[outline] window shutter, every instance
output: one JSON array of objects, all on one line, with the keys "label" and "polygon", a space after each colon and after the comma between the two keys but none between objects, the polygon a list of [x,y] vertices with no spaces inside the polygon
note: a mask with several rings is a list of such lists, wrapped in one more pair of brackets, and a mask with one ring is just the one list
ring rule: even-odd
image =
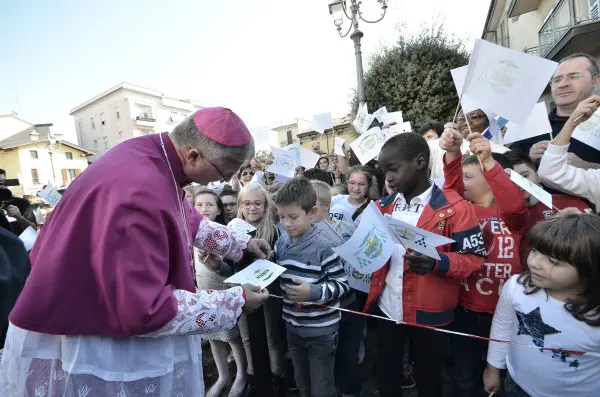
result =
[{"label": "window shutter", "polygon": [[66,168],[61,170],[62,176],[63,185],[67,185],[68,183],[68,176]]}]

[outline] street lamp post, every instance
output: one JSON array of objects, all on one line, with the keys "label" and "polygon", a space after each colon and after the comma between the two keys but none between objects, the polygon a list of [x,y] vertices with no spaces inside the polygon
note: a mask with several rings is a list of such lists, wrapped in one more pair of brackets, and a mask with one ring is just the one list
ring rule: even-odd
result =
[{"label": "street lamp post", "polygon": [[[57,186],[54,163],[53,160],[53,155],[55,150],[55,146],[59,141],[63,134],[54,134],[50,131],[48,134],[48,151],[50,158],[52,173],[52,178],[53,178],[52,182]],[[33,142],[38,142],[40,137],[39,133],[34,129],[30,134],[30,140]]]},{"label": "street lamp post", "polygon": [[[380,17],[375,20],[369,20],[364,17],[360,9],[362,2],[359,0],[331,0],[329,4],[329,11],[332,16],[339,35],[343,38],[347,37],[352,29],[354,30],[350,36],[354,43],[357,77],[357,85],[359,105],[363,105],[366,101],[364,86],[364,80],[362,60],[361,39],[364,34],[359,29],[359,19],[367,23],[376,23],[380,21],[385,17],[387,9],[387,4],[388,0],[376,0],[380,3],[382,11]],[[344,21],[344,16],[350,21],[348,29],[346,33],[342,33],[342,28]]]}]

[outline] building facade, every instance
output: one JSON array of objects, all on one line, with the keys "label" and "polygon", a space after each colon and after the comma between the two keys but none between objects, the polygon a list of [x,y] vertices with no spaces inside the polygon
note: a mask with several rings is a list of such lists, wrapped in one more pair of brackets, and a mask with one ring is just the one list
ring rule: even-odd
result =
[{"label": "building facade", "polygon": [[54,135],[51,130],[52,124],[38,124],[25,129],[0,141],[0,168],[5,169],[7,179],[19,179],[20,186],[11,187],[12,192],[17,195],[34,195],[50,182],[57,188],[65,188],[82,172],[88,167],[88,157],[93,156],[94,152],[82,148],[75,144],[62,140],[60,135]]},{"label": "building facade", "polygon": [[355,130],[352,124],[353,116],[349,115],[342,118],[333,120],[333,129],[328,129],[322,134],[316,131],[310,129],[300,133],[297,136],[301,146],[312,151],[330,154],[334,147],[335,143],[335,137],[339,137],[345,139],[346,143],[346,147],[360,135]]},{"label": "building facade", "polygon": [[270,129],[277,134],[277,147],[284,147],[290,144],[295,143],[300,141],[298,136],[301,132],[305,131],[309,128],[310,122],[300,118],[298,118],[293,121],[289,122],[283,122],[279,125]]},{"label": "building facade", "polygon": [[492,0],[486,21],[482,38],[495,43],[518,51],[522,51],[557,61],[564,57],[577,52],[585,52],[597,58],[600,56],[600,0]]},{"label": "building facade", "polygon": [[79,143],[84,148],[97,153],[101,155],[112,147],[125,140],[140,136],[158,132],[171,131],[173,127],[194,112],[208,106],[197,101],[180,99],[165,96],[162,92],[126,83],[122,83],[79,105],[72,109],[70,115],[74,117],[76,131]]},{"label": "building facade", "polygon": [[4,114],[0,115],[0,141],[5,139],[22,131],[34,125],[28,121],[27,121],[20,117],[17,113],[13,112],[14,113]]}]

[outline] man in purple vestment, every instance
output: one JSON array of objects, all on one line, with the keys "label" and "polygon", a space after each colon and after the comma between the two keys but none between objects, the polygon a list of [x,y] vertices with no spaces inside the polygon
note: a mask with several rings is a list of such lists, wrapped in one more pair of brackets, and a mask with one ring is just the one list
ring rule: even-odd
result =
[{"label": "man in purple vestment", "polygon": [[192,182],[206,184],[211,181],[229,178],[255,155],[253,140],[243,121],[228,108],[207,108],[198,111],[168,133],[148,135],[123,142],[102,156],[72,183],[47,221],[31,253],[32,272],[12,313],[0,370],[0,396],[169,397],[202,396],[204,388],[202,379],[200,334],[232,329],[242,310],[255,311],[268,297],[268,293],[246,286],[220,291],[195,291],[193,247],[239,261],[245,250],[261,258],[269,257],[270,249],[267,242],[242,235],[201,217],[186,200],[183,187]]}]

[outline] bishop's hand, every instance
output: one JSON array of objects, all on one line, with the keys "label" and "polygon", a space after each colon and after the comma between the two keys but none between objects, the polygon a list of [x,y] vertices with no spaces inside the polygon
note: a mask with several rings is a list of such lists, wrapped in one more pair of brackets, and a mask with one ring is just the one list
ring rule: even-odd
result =
[{"label": "bishop's hand", "polygon": [[247,246],[247,251],[255,255],[259,259],[266,259],[270,258],[271,254],[271,248],[269,244],[266,240],[253,238],[248,241]]},{"label": "bishop's hand", "polygon": [[246,313],[251,313],[258,309],[264,302],[269,299],[269,294],[266,288],[262,290],[258,287],[248,284],[246,284],[241,287],[244,289],[245,303],[242,310]]}]

